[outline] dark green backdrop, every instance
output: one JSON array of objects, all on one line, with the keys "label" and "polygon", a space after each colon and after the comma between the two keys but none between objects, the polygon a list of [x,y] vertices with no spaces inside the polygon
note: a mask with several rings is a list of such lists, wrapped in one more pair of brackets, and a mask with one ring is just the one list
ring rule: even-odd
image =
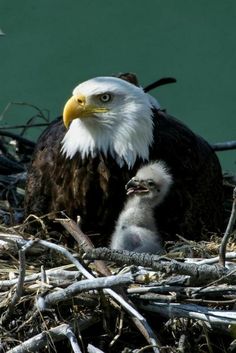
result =
[{"label": "dark green backdrop", "polygon": [[[70,95],[73,87],[79,82],[98,75],[107,75],[123,71],[131,71],[138,74],[141,84],[146,85],[157,78],[169,75],[177,78],[178,84],[164,87],[152,92],[169,112],[179,118],[209,141],[214,142],[236,139],[236,94],[235,90],[236,74],[236,0],[146,0],[37,0],[0,0],[0,28],[5,35],[0,37],[0,74],[1,80],[0,113],[11,101],[24,101],[49,110],[51,119],[60,114],[65,101]],[[0,123],[4,124],[23,123],[34,113],[33,109],[14,106],[7,111]],[[223,168],[235,170],[236,152],[223,152]]]}]

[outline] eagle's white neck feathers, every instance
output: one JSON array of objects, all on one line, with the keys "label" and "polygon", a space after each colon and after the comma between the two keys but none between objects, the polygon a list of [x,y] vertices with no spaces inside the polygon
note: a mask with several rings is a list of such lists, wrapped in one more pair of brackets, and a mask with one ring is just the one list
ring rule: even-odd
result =
[{"label": "eagle's white neck feathers", "polygon": [[74,89],[73,94],[76,97],[78,93],[84,95],[89,103],[94,105],[97,101],[98,96],[105,93],[110,93],[112,96],[112,100],[106,104],[108,112],[97,113],[91,117],[79,118],[73,120],[62,142],[62,151],[68,158],[72,159],[78,151],[83,159],[90,155],[94,157],[99,152],[103,152],[106,156],[109,152],[121,167],[125,164],[131,169],[138,157],[144,160],[149,160],[149,148],[153,141],[153,130],[152,109],[153,105],[158,106],[157,102],[140,88],[118,78],[112,77],[98,77],[85,82],[81,84]]}]

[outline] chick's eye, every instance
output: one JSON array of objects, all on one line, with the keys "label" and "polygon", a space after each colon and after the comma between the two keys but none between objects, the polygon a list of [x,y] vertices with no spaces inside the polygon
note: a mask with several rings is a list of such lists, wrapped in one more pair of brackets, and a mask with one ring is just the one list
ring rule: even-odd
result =
[{"label": "chick's eye", "polygon": [[104,103],[106,103],[110,101],[112,97],[111,98],[111,94],[107,93],[103,93],[105,94],[100,95],[99,99]]},{"label": "chick's eye", "polygon": [[155,185],[153,181],[149,180],[148,183],[149,186],[154,186]]}]

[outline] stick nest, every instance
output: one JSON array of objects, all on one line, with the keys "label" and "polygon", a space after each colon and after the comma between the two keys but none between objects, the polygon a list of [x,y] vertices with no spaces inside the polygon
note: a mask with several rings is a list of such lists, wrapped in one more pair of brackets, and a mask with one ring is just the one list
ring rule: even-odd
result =
[{"label": "stick nest", "polygon": [[[0,352],[9,352],[13,353],[34,351],[41,352],[174,352],[233,352],[236,348],[236,313],[235,309],[236,295],[236,246],[234,241],[235,229],[235,194],[236,176],[227,174],[224,178],[225,190],[225,218],[227,226],[223,243],[221,235],[213,234],[208,241],[195,242],[179,237],[178,241],[166,243],[166,255],[162,256],[132,253],[125,251],[112,251],[106,248],[95,248],[88,237],[81,231],[79,224],[61,214],[49,215],[60,227],[57,231],[48,228],[47,216],[39,218],[33,215],[27,220],[23,221],[23,205],[26,171],[34,146],[33,142],[26,139],[23,135],[27,129],[33,126],[33,119],[18,135],[1,129],[0,154],[0,328]],[[28,233],[29,225],[37,224],[38,233]],[[43,112],[38,110],[36,116],[42,118]],[[75,241],[72,247],[71,241],[72,237]]]}]

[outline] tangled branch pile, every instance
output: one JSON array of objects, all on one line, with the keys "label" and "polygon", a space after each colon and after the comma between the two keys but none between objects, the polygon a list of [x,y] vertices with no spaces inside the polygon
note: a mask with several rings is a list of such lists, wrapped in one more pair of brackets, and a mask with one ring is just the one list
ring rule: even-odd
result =
[{"label": "tangled branch pile", "polygon": [[[227,228],[223,239],[214,234],[210,240],[196,243],[179,237],[179,241],[166,244],[166,255],[161,257],[153,255],[131,253],[124,251],[112,251],[106,248],[94,248],[91,242],[76,223],[64,215],[53,215],[54,222],[60,225],[55,232],[49,229],[43,218],[32,217],[23,224],[23,204],[26,170],[34,145],[22,136],[13,134],[2,130],[0,145],[0,215],[1,219],[0,232],[0,311],[1,315],[0,330],[0,352],[137,352],[219,352],[233,352],[236,348],[236,313],[235,309],[236,297],[236,251],[233,239],[235,216],[235,199],[231,197],[236,182],[233,176],[225,176],[226,201],[225,203]],[[35,234],[28,234],[27,230],[30,222],[36,222],[40,231]],[[70,238],[74,238],[76,243],[71,250],[68,245]]]}]

